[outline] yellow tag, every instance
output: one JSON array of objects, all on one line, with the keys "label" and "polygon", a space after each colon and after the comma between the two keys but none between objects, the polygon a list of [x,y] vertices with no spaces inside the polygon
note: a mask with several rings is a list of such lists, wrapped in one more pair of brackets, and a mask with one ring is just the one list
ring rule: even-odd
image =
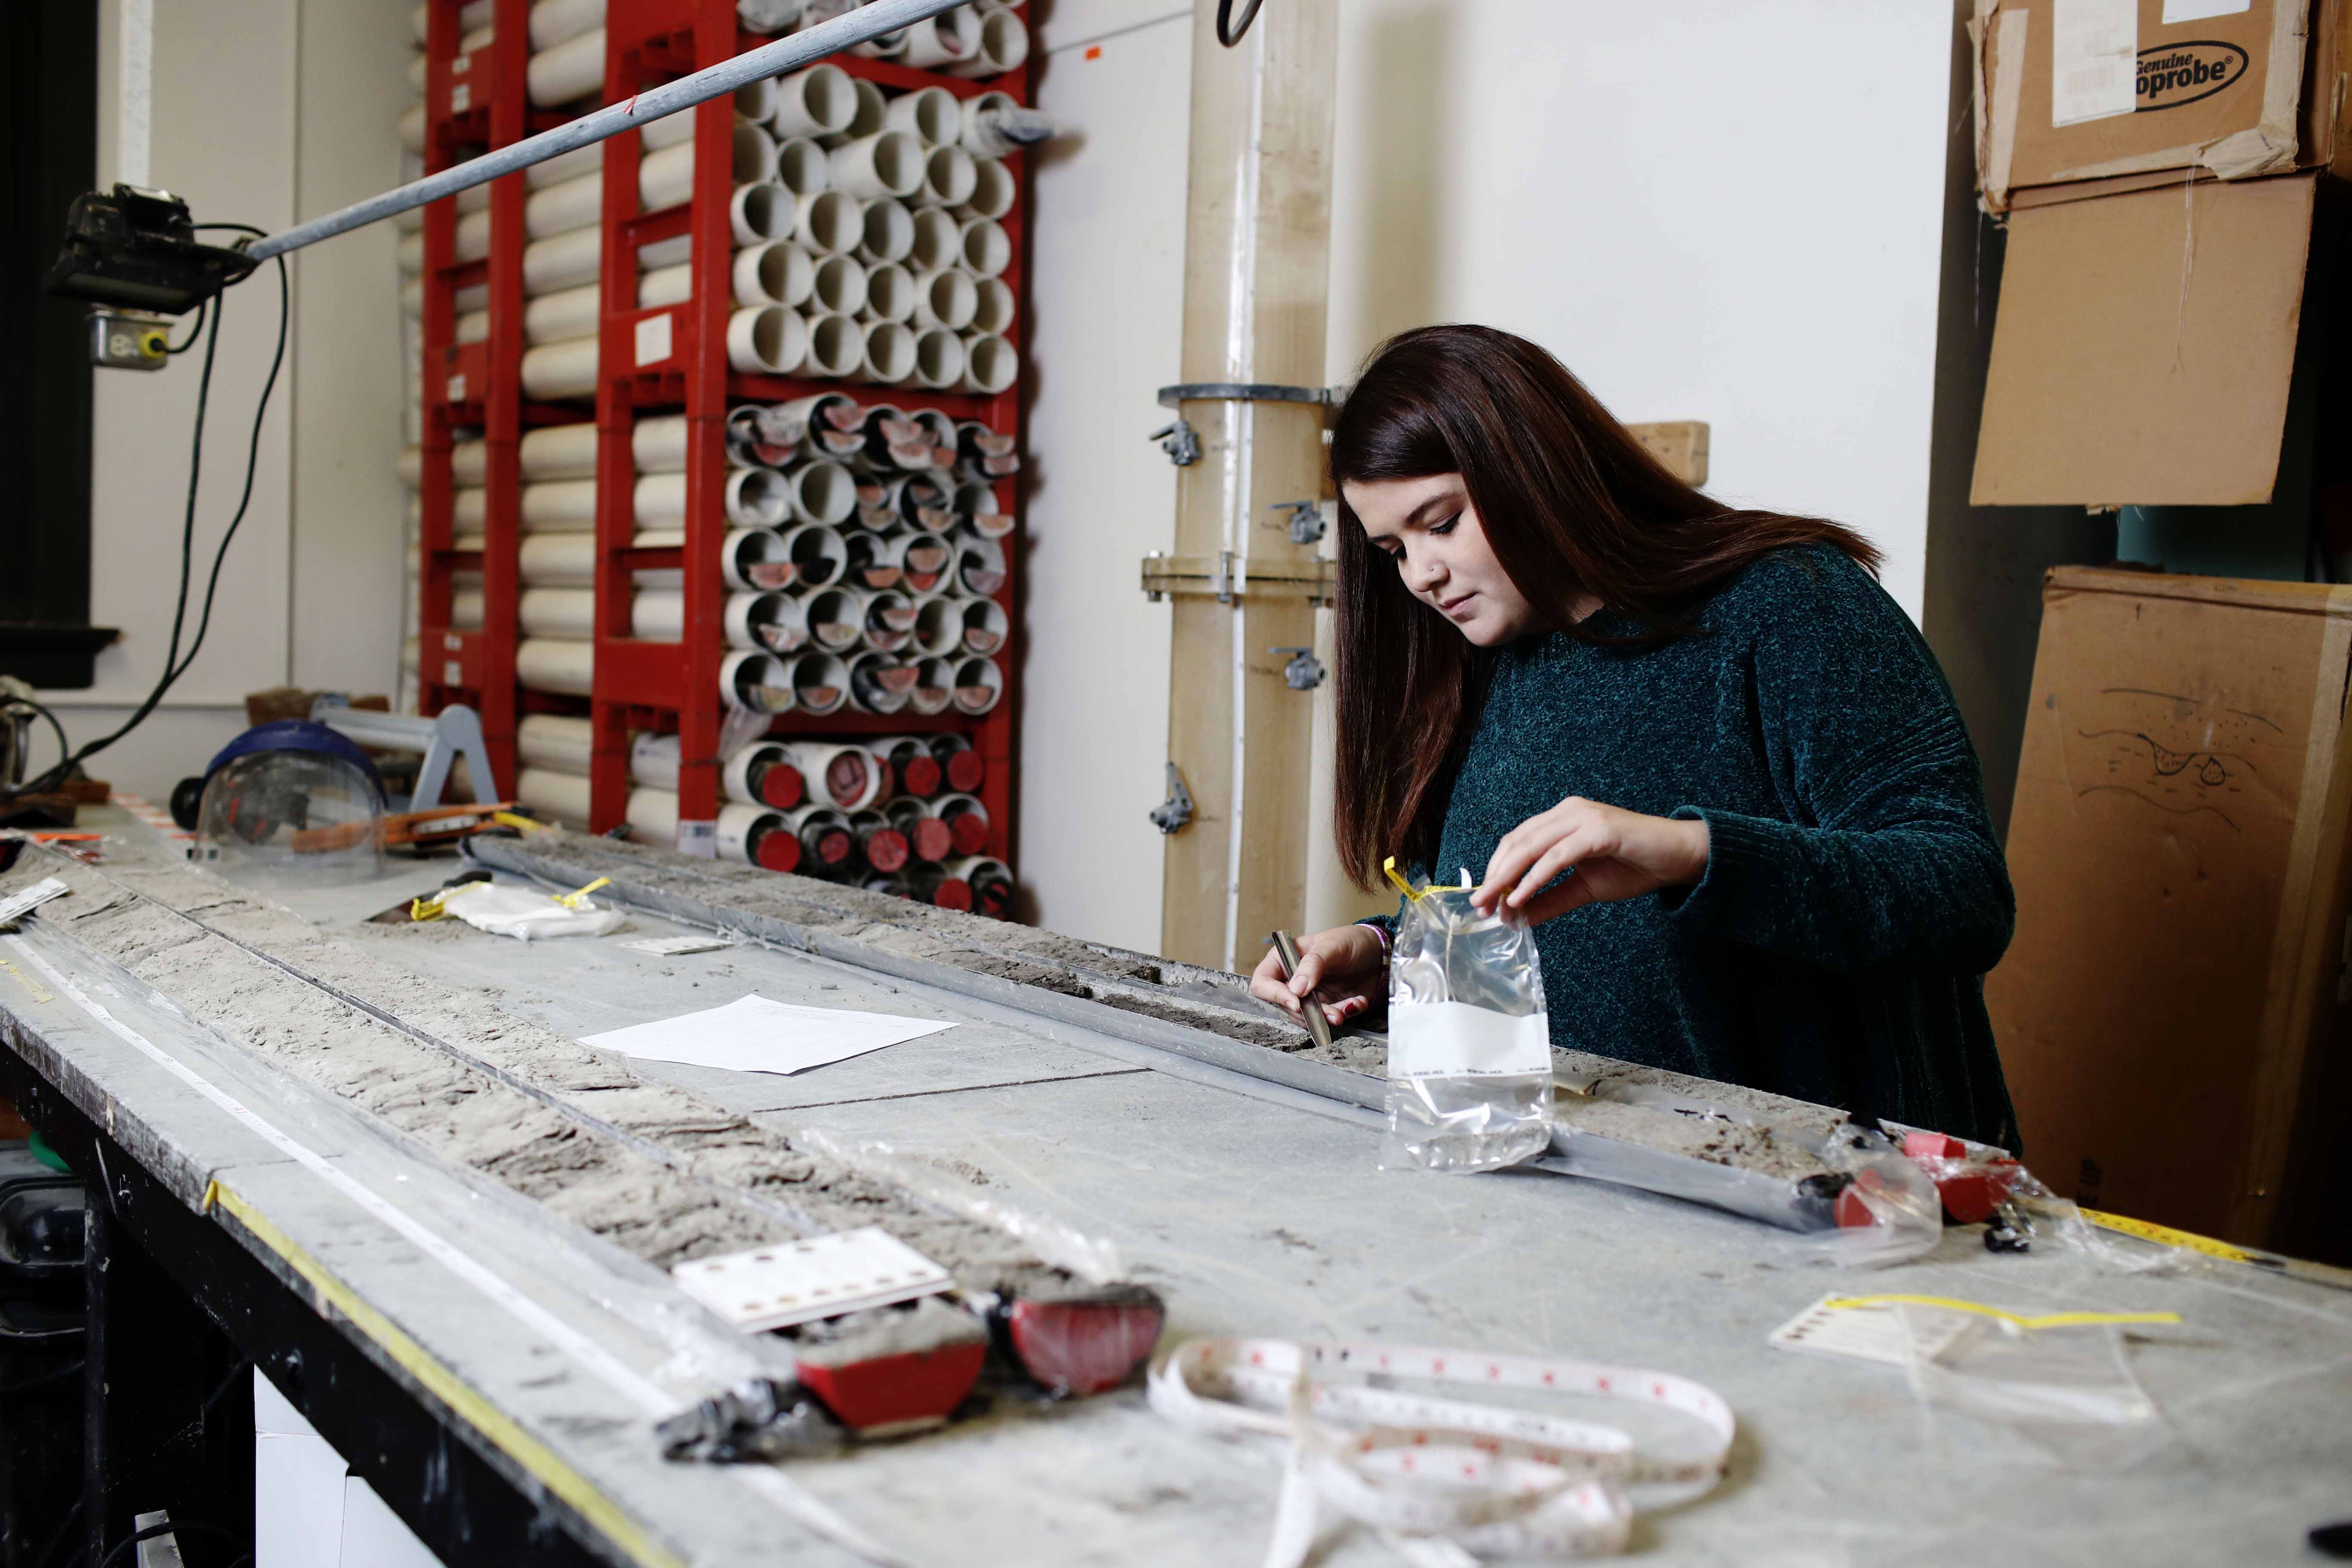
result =
[{"label": "yellow tag", "polygon": [[1966,1300],[1925,1295],[1882,1294],[1859,1297],[1829,1297],[1822,1304],[1832,1310],[1849,1310],[1895,1304],[1908,1304],[1958,1311],[1986,1317],[2028,1330],[2104,1324],[2178,1324],[2181,1319],[2172,1311],[2126,1312],[2073,1311],[2027,1317]]},{"label": "yellow tag", "polygon": [[491,813],[491,820],[499,825],[514,828],[527,833],[547,830],[547,825],[516,813],[504,811]]},{"label": "yellow tag", "polygon": [[2258,1261],[2254,1254],[2221,1241],[2143,1221],[2085,1208],[2078,1209],[2083,1218],[2101,1227],[2161,1245],[2186,1249],[2227,1261],[2248,1263]]},{"label": "yellow tag", "polygon": [[1384,874],[1408,900],[1414,900],[1420,896],[1395,868],[1395,858],[1391,856],[1384,858],[1382,869]]},{"label": "yellow tag", "polygon": [[588,894],[609,884],[611,879],[607,877],[600,877],[585,886],[566,894],[552,895],[554,901],[571,909],[577,910],[586,906]]},{"label": "yellow tag", "polygon": [[422,922],[443,918],[446,914],[443,899],[437,896],[430,899],[419,898],[413,900],[411,907],[411,918],[413,922]]}]

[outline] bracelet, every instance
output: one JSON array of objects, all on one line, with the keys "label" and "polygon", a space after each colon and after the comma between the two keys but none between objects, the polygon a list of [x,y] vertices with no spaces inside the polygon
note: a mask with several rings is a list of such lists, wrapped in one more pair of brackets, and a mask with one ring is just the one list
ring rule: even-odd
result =
[{"label": "bracelet", "polygon": [[1392,940],[1386,928],[1373,921],[1368,920],[1354,922],[1373,931],[1379,939],[1382,951],[1383,963],[1391,958],[1392,951]]}]

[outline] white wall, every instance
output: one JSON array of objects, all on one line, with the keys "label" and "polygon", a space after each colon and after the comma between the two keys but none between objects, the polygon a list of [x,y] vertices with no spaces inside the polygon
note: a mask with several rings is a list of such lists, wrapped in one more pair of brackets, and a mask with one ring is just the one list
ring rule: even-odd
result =
[{"label": "white wall", "polygon": [[[396,279],[388,227],[337,239],[292,260],[294,334],[261,432],[251,506],[228,554],[203,654],[143,726],[89,763],[90,773],[157,801],[244,726],[243,695],[286,683],[386,690],[398,668],[401,497],[392,467],[399,447]],[[407,0],[154,0],[149,182],[186,197],[198,221],[232,220],[278,229],[392,183],[397,173],[396,116],[407,106]],[[77,744],[118,726],[155,683],[169,640],[201,346],[158,373],[97,372],[93,410],[92,623],[122,628],[121,640],[100,656],[92,690],[47,693]],[[273,268],[229,291],[209,402],[198,512],[194,600],[242,484],[255,407],[275,343],[278,292]],[[99,180],[118,178],[116,62],[119,5],[100,6]]]},{"label": "white wall", "polygon": [[[1433,321],[1485,321],[1545,342],[1625,420],[1702,418],[1712,425],[1713,492],[1727,500],[1827,515],[1860,528],[1887,552],[1886,585],[1916,617],[1921,597],[1951,10],[1935,0],[1685,0],[1671,6],[1576,0],[1343,0],[1328,371],[1339,381],[1387,333]],[[1149,0],[1059,0],[1043,14],[1042,106],[1076,122],[1080,137],[1040,174],[1036,196],[1033,543],[1024,755],[1022,869],[1048,927],[1136,947],[1156,946],[1160,845],[1142,814],[1158,800],[1166,735],[1167,620],[1134,591],[1136,559],[1169,539],[1173,488],[1164,459],[1139,437],[1152,424],[1151,390],[1175,375],[1181,270],[1182,140],[1190,75],[1185,8]],[[1354,905],[1324,853],[1311,879],[1310,925]]]}]

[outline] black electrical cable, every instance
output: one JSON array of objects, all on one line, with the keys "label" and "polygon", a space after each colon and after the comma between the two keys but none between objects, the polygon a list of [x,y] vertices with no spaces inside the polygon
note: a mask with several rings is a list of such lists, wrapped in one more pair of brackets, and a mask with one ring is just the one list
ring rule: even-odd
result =
[{"label": "black electrical cable", "polygon": [[1235,47],[1253,25],[1263,0],[1247,0],[1237,26],[1232,20],[1233,0],[1218,0],[1216,32],[1220,44],[1228,48]]},{"label": "black electrical cable", "polygon": [[11,1396],[55,1383],[82,1372],[86,1363],[78,1360],[40,1374],[9,1384],[0,1386],[0,1396]]},{"label": "black electrical cable", "polygon": [[213,303],[210,298],[199,303],[197,319],[187,339],[176,346],[167,344],[166,352],[169,355],[184,353],[193,345],[205,330],[207,315]]},{"label": "black electrical cable", "polygon": [[59,756],[63,757],[69,752],[70,747],[61,722],[52,710],[36,700],[24,696],[0,696],[0,708],[15,705],[28,708],[47,721],[58,742]]},{"label": "black electrical cable", "polygon": [[[184,658],[180,650],[193,575],[193,541],[205,411],[221,319],[225,312],[217,297],[212,305],[191,450],[189,488],[184,519],[181,576],[163,674],[139,707],[117,730],[62,757],[58,764],[36,779],[5,793],[11,795],[44,793],[64,781],[80,763],[113,743],[144,721],[193,663],[204,641],[226,553],[248,510],[257,467],[258,443],[268,404],[284,361],[290,320],[290,286],[283,255],[276,258],[279,285],[279,318],[275,352],[257,407],[248,441],[247,465],[237,507],[216,548],[197,629]],[[197,228],[230,229],[266,237],[266,231],[240,223],[196,224]]]}]

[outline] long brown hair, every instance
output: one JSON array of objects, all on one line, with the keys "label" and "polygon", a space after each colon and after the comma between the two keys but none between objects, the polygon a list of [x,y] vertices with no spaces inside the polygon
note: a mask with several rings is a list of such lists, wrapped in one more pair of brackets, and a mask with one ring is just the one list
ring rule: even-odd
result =
[{"label": "long brown hair", "polygon": [[[1647,644],[1689,634],[1698,602],[1760,556],[1791,545],[1829,544],[1875,573],[1880,552],[1853,531],[1819,519],[1725,508],[1667,471],[1553,355],[1528,341],[1489,327],[1444,324],[1404,332],[1376,350],[1339,412],[1330,445],[1334,484],[1459,473],[1497,562],[1549,627],[1587,643]],[[1342,494],[1338,545],[1336,846],[1343,866],[1359,886],[1370,887],[1384,856],[1433,864],[1446,796],[1479,711],[1495,653],[1476,647],[1403,585],[1396,562],[1372,546]],[[1606,627],[1579,623],[1570,607],[1589,594],[1612,612]]]}]

